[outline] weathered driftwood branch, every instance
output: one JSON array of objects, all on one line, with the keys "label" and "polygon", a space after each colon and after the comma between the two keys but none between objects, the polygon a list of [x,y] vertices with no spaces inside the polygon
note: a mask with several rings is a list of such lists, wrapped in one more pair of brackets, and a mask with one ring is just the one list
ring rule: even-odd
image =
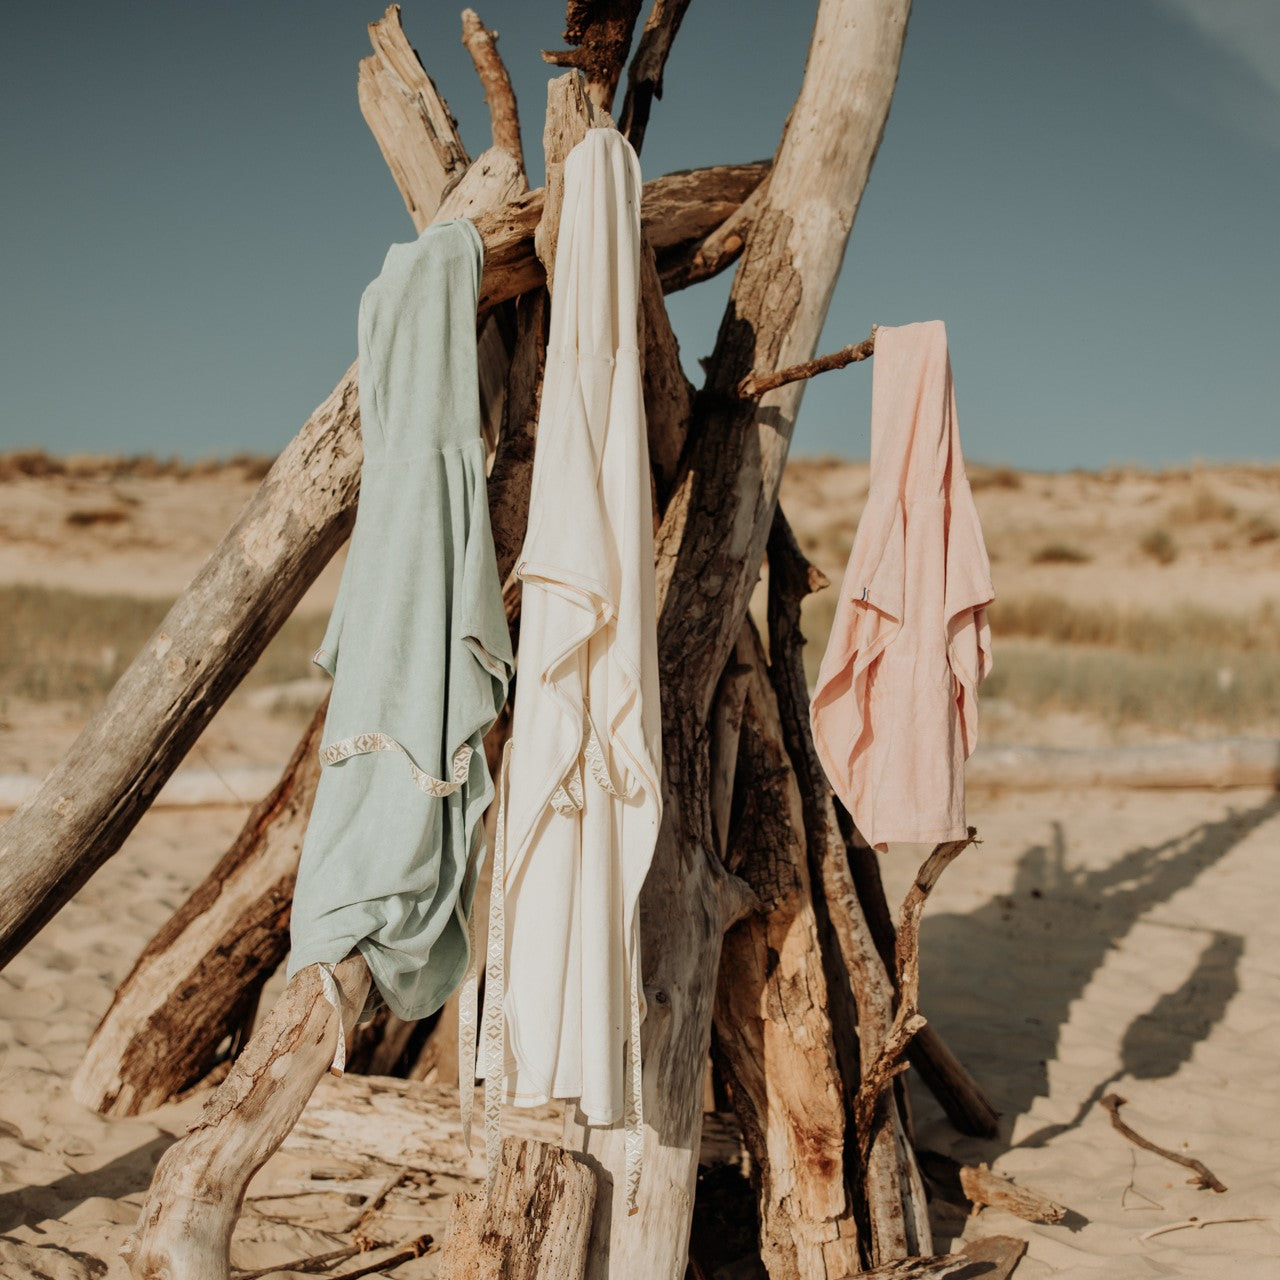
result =
[{"label": "weathered driftwood branch", "polygon": [[[857,882],[850,863],[847,842],[813,744],[808,715],[808,689],[804,671],[800,608],[804,597],[827,581],[801,554],[782,513],[777,511],[770,534],[768,612],[772,680],[778,696],[785,742],[803,797],[807,849],[842,1074],[851,1103],[861,1079],[879,1057],[893,1025],[895,999],[892,958],[887,964],[878,946],[872,919],[890,920],[878,875]],[[930,1244],[924,1191],[894,1095],[878,1093],[869,1149],[855,1141],[850,1193],[864,1200],[870,1233],[866,1251],[876,1263],[928,1252]],[[860,1133],[850,1114],[850,1137]]]},{"label": "weathered driftwood branch", "polygon": [[655,0],[628,69],[628,84],[618,125],[638,153],[642,148],[653,100],[662,96],[665,64],[690,0]]},{"label": "weathered driftwood branch", "polygon": [[[262,988],[288,952],[288,919],[300,851],[320,766],[317,759],[327,702],[314,715],[273,793],[253,810],[232,847],[141,954],[94,1033],[72,1084],[73,1095],[83,1105],[110,1115],[135,1115],[171,1100],[204,1079],[222,1057],[232,1057],[249,1030]],[[218,1049],[228,1037],[233,1043],[224,1055]]]},{"label": "weathered driftwood branch", "polygon": [[926,1023],[919,1011],[919,925],[926,899],[946,866],[976,839],[976,830],[970,827],[966,838],[938,844],[920,868],[904,901],[897,936],[896,957],[898,1009],[876,1057],[865,1069],[854,1105],[855,1120],[861,1151],[869,1149],[874,1134],[874,1114],[881,1094],[894,1076],[907,1067],[903,1057],[911,1040]]},{"label": "weathered driftwood branch", "polygon": [[1055,1224],[1064,1221],[1067,1212],[1065,1208],[1034,1188],[1022,1187],[994,1172],[983,1162],[976,1166],[959,1166],[958,1179],[964,1195],[971,1203],[975,1212],[986,1206],[1002,1209],[1030,1222],[1046,1224]]},{"label": "weathered driftwood branch", "polygon": [[[723,928],[741,907],[744,887],[720,865],[711,828],[707,718],[720,675],[737,641],[764,549],[800,393],[785,387],[763,403],[738,401],[731,393],[752,367],[774,368],[812,356],[891,98],[905,29],[907,0],[821,0],[804,81],[778,153],[768,191],[744,251],[689,442],[658,539],[659,657],[664,697],[664,817],[641,906],[648,1015],[645,1034],[646,1118],[645,1170],[638,1214],[626,1217],[621,1195],[613,1195],[611,1222],[596,1221],[591,1276],[678,1275],[684,1266],[696,1169],[698,1105],[709,1040],[711,1004]],[[622,1131],[592,1129],[579,1136],[620,1186],[624,1157]]]},{"label": "weathered driftwood branch", "polygon": [[575,47],[568,50],[542,51],[543,60],[553,65],[578,69],[584,73],[586,90],[593,104],[605,111],[610,109],[629,47],[642,0],[568,0],[566,7],[566,25],[563,35],[564,40]]},{"label": "weathered driftwood branch", "polygon": [[508,72],[497,49],[498,32],[485,27],[478,14],[469,8],[462,11],[462,42],[471,57],[481,83],[490,115],[493,144],[508,151],[518,162],[523,172],[526,168],[522,145],[517,103]]},{"label": "weathered driftwood branch", "polygon": [[[354,365],[285,449],[255,495],[64,758],[33,796],[0,829],[0,964],[6,963],[99,866],[116,852],[154,796],[350,531],[359,480],[358,398]],[[448,216],[472,216],[486,238],[486,272],[491,304],[539,284],[543,274],[533,255],[533,232],[539,198],[527,197],[504,206],[520,216],[480,214],[474,192],[496,180],[519,181],[512,159],[493,150],[478,159],[446,201]],[[652,242],[671,246],[721,223],[765,171],[758,166],[730,166],[708,172],[713,200],[701,207],[695,177],[681,173],[646,185]]]},{"label": "weathered driftwood branch", "polygon": [[874,352],[875,336],[874,329],[872,335],[858,343],[847,346],[838,351],[809,360],[769,373],[753,371],[741,380],[738,386],[738,395],[744,398],[756,397],[787,384],[808,379],[820,373],[840,369],[852,363],[867,360]]},{"label": "weathered driftwood branch", "polygon": [[[761,1255],[769,1275],[808,1280],[840,1280],[861,1266],[855,1202],[847,1189],[858,1180],[856,1171],[846,1171],[846,1088],[838,1067],[822,954],[805,853],[802,801],[784,744],[776,696],[769,682],[763,650],[753,624],[747,621],[730,669],[746,668],[746,702],[741,714],[734,823],[727,847],[729,868],[752,888],[760,903],[725,934],[715,1000],[713,1055],[743,1130],[759,1207]],[[722,681],[721,694],[734,697],[733,684]]]},{"label": "weathered driftwood branch", "polygon": [[488,1197],[473,1195],[457,1197],[439,1262],[439,1280],[541,1280],[545,1277],[581,1280],[585,1273],[589,1238],[597,1192],[597,1177],[585,1160],[544,1142],[507,1136],[502,1145],[502,1157],[493,1188]]},{"label": "weathered driftwood branch", "polygon": [[352,957],[337,966],[334,974],[342,1006],[340,1014],[325,996],[318,968],[312,965],[295,976],[265,1022],[213,1095],[190,1133],[167,1150],[159,1162],[134,1235],[122,1251],[136,1280],[228,1280],[230,1242],[248,1181],[289,1133],[319,1080],[331,1066],[340,1033],[349,1034],[369,990],[369,970],[362,959]]},{"label": "weathered driftwood branch", "polygon": [[1109,1093],[1100,1099],[1099,1103],[1109,1114],[1113,1127],[1126,1138],[1141,1148],[1151,1152],[1191,1170],[1196,1175],[1187,1182],[1199,1188],[1224,1193],[1228,1188],[1199,1160],[1165,1148],[1140,1135],[1120,1118],[1119,1110],[1128,1100],[1115,1093]]},{"label": "weathered driftwood branch", "polygon": [[1027,1241],[1005,1236],[988,1236],[966,1242],[956,1254],[915,1258],[856,1273],[856,1280],[941,1280],[945,1277],[952,1277],[956,1280],[1008,1280],[1027,1248]]},{"label": "weathered driftwood branch", "polygon": [[457,131],[456,121],[407,40],[401,24],[399,4],[392,4],[382,18],[367,27],[375,53],[360,62],[357,87],[360,108],[394,179],[416,228],[421,232],[432,218],[449,186],[466,171],[469,161]]}]

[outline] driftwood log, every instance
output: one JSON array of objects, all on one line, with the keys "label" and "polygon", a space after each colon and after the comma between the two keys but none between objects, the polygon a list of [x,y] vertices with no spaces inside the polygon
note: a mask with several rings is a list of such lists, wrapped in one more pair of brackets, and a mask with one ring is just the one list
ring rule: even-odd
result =
[{"label": "driftwood log", "polygon": [[122,1251],[135,1277],[147,1280],[228,1280],[230,1242],[249,1179],[279,1146],[295,1124],[315,1086],[332,1063],[340,1034],[349,1035],[370,987],[369,970],[362,959],[351,958],[336,967],[334,977],[343,1009],[336,1009],[325,994],[316,966],[300,971],[209,1101],[192,1130],[161,1157],[136,1231]]},{"label": "driftwood log", "polygon": [[[450,1238],[461,1268],[519,1274],[554,1239],[557,1272],[616,1280],[683,1275],[703,1123],[701,1102],[714,1018],[716,1066],[745,1132],[761,1216],[761,1255],[772,1276],[821,1280],[852,1274],[952,1274],[956,1260],[935,1259],[899,1072],[902,1053],[928,1047],[896,949],[915,954],[911,922],[898,940],[872,855],[834,804],[813,752],[800,654],[799,599],[817,583],[784,536],[776,498],[805,381],[769,386],[770,375],[809,367],[890,106],[910,0],[820,0],[805,78],[773,161],[668,175],[645,184],[642,313],[646,404],[654,469],[664,747],[664,819],[641,907],[648,1016],[644,1028],[646,1150],[638,1213],[624,1215],[622,1131],[584,1128],[570,1108],[564,1137],[577,1159],[512,1140],[505,1188],[486,1206],[460,1206]],[[353,369],[281,457],[256,496],[62,763],[0,833],[0,961],[7,959],[112,852],[349,529],[361,456]],[[524,534],[563,157],[587,128],[606,124],[640,10],[639,0],[568,0],[565,50],[550,60],[575,68],[548,89],[546,191],[527,192],[514,99],[490,32],[468,11],[463,39],[485,84],[497,146],[470,163],[448,109],[403,36],[396,7],[370,29],[375,54],[361,65],[360,103],[418,228],[434,217],[470,216],[486,244],[479,319],[487,421],[498,434],[489,491],[500,569],[509,572]],[[135,1276],[223,1277],[227,1243],[247,1178],[287,1132],[367,990],[368,969],[354,956],[340,965],[341,1013],[319,994],[316,970],[298,975],[214,1094],[201,1124],[161,1162],[132,1255]],[[147,991],[121,988],[111,1048],[81,1072],[83,1095],[113,1106],[146,1090],[117,1069],[185,975],[204,962],[190,910],[171,931],[186,957],[166,969],[153,951],[137,967]],[[278,798],[305,810],[315,781],[298,759],[228,871],[261,873],[204,941],[232,940],[279,884],[297,819]],[[662,295],[724,269],[740,262],[704,385],[695,396],[684,375]],[[632,65],[620,121],[639,146],[687,0],[655,0]],[[922,1056],[975,1128],[991,1118],[979,1091],[937,1044]],[[770,568],[769,659],[745,612],[767,548]],[[248,986],[227,982],[209,1019],[244,1034],[250,1016]],[[208,1032],[183,1069],[208,1068]],[[390,1031],[384,1059],[406,1034]]]},{"label": "driftwood log", "polygon": [[541,1280],[544,1276],[565,1280],[581,1280],[585,1273],[597,1188],[597,1177],[585,1161],[551,1144],[508,1137],[504,1141],[494,1186],[488,1197],[473,1195],[458,1197],[439,1263],[439,1280]]}]

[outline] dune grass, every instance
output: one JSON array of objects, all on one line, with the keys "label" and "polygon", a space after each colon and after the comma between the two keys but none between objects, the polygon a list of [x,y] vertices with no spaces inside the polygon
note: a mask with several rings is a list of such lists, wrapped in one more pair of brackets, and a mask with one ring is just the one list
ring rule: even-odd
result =
[{"label": "dune grass", "polygon": [[[1162,730],[1198,727],[1225,732],[1274,731],[1280,722],[1280,608],[1273,602],[1246,614],[1215,613],[1196,606],[1165,612],[1100,605],[1080,605],[1048,594],[997,601],[990,610],[997,664],[982,692],[1029,712],[1064,710],[1092,716],[1110,725],[1143,725]],[[813,683],[834,615],[835,593],[823,591],[805,601],[806,670]]]},{"label": "dune grass", "polygon": [[[66,590],[17,585],[0,587],[0,618],[5,625],[6,642],[0,649],[0,695],[44,700],[68,699],[87,704],[96,701],[109,690],[165,616],[170,603],[121,595],[98,595]],[[316,615],[290,618],[246,679],[248,685],[271,684],[315,674],[308,660],[323,635],[326,618]]]}]

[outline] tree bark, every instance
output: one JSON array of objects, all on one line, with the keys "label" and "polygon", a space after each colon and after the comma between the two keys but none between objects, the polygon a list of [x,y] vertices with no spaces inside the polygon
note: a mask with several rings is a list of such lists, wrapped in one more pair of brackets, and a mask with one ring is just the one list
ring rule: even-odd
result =
[{"label": "tree bark", "polygon": [[611,1220],[598,1210],[591,1276],[677,1278],[684,1269],[696,1169],[700,1087],[709,1041],[711,1004],[723,930],[750,900],[716,858],[709,807],[707,717],[720,674],[735,644],[763,552],[803,382],[770,393],[758,403],[742,402],[732,392],[748,372],[797,362],[814,354],[847,239],[887,117],[905,32],[908,0],[822,0],[805,78],[740,264],[686,456],[659,538],[659,640],[664,712],[664,817],[651,870],[641,900],[647,1006],[645,1045],[646,1150],[638,1214],[627,1218],[622,1203],[623,1136],[620,1130],[585,1130],[579,1141],[614,1177]]},{"label": "tree bark", "polygon": [[489,1196],[458,1196],[440,1259],[439,1280],[538,1280],[552,1276],[559,1280],[581,1280],[585,1273],[589,1236],[597,1192],[596,1175],[582,1158],[543,1142],[509,1137],[503,1142],[501,1163]]},{"label": "tree bark", "polygon": [[805,856],[802,802],[783,741],[776,697],[768,679],[764,654],[752,623],[746,623],[735,659],[749,670],[737,765],[735,817],[727,865],[750,885],[761,904],[726,932],[715,999],[713,1053],[745,1135],[759,1207],[761,1256],[772,1280],[841,1280],[860,1266],[858,1233],[844,1169],[846,1144],[845,1087],[838,1068],[822,954]]}]

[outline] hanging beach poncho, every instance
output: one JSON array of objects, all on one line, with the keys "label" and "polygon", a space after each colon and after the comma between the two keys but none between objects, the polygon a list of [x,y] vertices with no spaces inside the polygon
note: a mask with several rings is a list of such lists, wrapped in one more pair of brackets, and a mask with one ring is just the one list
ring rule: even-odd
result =
[{"label": "hanging beach poncho", "polygon": [[986,608],[993,598],[988,557],[962,457],[945,327],[938,321],[875,330],[870,488],[840,592],[833,626],[810,706],[816,751],[835,791],[871,847],[884,851],[889,841],[937,842],[965,837],[964,762],[977,744],[977,690],[992,664]]},{"label": "hanging beach poncho", "polygon": [[[523,583],[517,682],[507,784],[504,859],[505,903],[496,897],[485,1017],[486,1135],[493,1159],[499,1097],[527,1107],[554,1098],[575,1099],[590,1124],[627,1124],[628,1204],[634,1204],[641,1144],[639,1025],[643,1009],[640,985],[638,897],[653,854],[660,816],[660,728],[651,486],[637,338],[641,179],[635,152],[615,129],[592,129],[566,158],[545,377],[538,424],[528,532],[517,571]],[[504,982],[505,1048],[496,995]]]},{"label": "hanging beach poncho", "polygon": [[464,976],[468,957],[467,919],[484,850],[481,818],[493,792],[481,741],[504,703],[512,658],[488,515],[477,378],[476,307],[483,260],[483,242],[469,221],[430,225],[413,243],[392,245],[379,276],[362,296],[359,317],[359,391],[364,454],[357,517],[335,607],[316,662],[334,677],[321,757],[323,767],[305,839],[293,907],[290,974],[311,963],[332,966],[357,949],[367,961],[378,990],[397,1017],[416,1020],[438,1009]]}]

